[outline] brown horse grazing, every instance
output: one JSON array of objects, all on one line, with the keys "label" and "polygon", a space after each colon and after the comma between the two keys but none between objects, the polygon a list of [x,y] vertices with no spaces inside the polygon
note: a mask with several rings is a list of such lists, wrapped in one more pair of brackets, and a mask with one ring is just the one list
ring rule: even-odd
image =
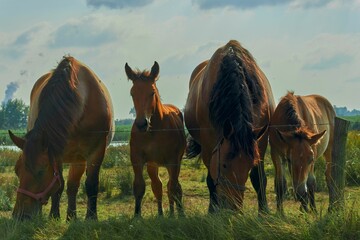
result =
[{"label": "brown horse grazing", "polygon": [[72,57],[64,57],[55,70],[42,76],[35,84],[31,92],[29,119],[25,138],[17,137],[9,130],[10,136],[15,145],[23,150],[16,164],[15,171],[20,180],[13,216],[20,219],[29,218],[36,214],[41,213],[42,205],[47,203],[50,196],[52,201],[50,217],[60,218],[59,207],[60,198],[64,188],[63,163],[70,163],[67,185],[68,204],[67,219],[76,218],[76,198],[81,178],[86,169],[87,178],[85,183],[88,200],[86,218],[97,219],[97,203],[99,172],[106,148],[113,136],[113,112],[110,96],[106,88],[93,71]]},{"label": "brown horse grazing", "polygon": [[210,195],[209,212],[213,212],[218,206],[241,210],[242,206],[246,182],[250,171],[251,182],[257,193],[260,212],[267,212],[268,208],[265,191],[267,182],[264,170],[263,160],[268,141],[268,134],[267,127],[274,109],[274,102],[271,88],[267,79],[256,63],[251,54],[236,41],[232,40],[216,51],[210,59],[198,65],[194,70],[190,78],[189,91],[184,113],[186,126],[191,136],[187,149],[187,157],[194,157],[200,153],[204,163],[208,169],[207,184]]},{"label": "brown horse grazing", "polygon": [[289,168],[296,197],[301,203],[301,210],[308,211],[308,200],[312,210],[316,212],[315,199],[314,195],[316,186],[316,180],[314,174],[314,164],[316,159],[323,155],[327,161],[326,170],[326,179],[328,187],[330,183],[330,168],[334,126],[335,113],[332,106],[327,99],[318,95],[301,96],[295,95],[289,91],[281,100],[277,107],[271,120],[270,134],[269,138],[271,147],[271,155],[275,168],[275,188],[277,196],[277,209],[280,214],[283,214],[283,197],[287,187],[286,180],[284,176],[285,167],[287,162]]},{"label": "brown horse grazing", "polygon": [[133,100],[136,113],[136,118],[132,127],[130,142],[130,155],[135,177],[134,176],[133,188],[135,199],[135,216],[141,216],[141,204],[145,191],[145,182],[143,176],[143,169],[145,164],[147,164],[147,171],[151,180],[151,184],[152,190],[157,200],[158,208],[158,214],[163,216],[162,199],[162,183],[158,174],[158,166],[165,166],[169,175],[169,180],[167,185],[168,195],[170,206],[170,215],[174,215],[174,203],[175,201],[179,215],[183,215],[182,198],[182,189],[178,179],[180,171],[181,160],[185,149],[186,143],[184,130],[183,117],[181,111],[173,105],[162,104],[156,84],[159,72],[159,66],[156,61],[150,71],[140,71],[134,72],[126,62],[125,69],[127,76],[133,83],[133,85],[130,92]]}]

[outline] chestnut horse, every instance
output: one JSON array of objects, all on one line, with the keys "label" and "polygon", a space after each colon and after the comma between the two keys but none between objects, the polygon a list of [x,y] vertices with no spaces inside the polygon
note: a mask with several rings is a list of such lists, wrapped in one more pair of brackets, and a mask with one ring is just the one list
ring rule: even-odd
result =
[{"label": "chestnut horse", "polygon": [[269,136],[272,160],[275,167],[275,189],[277,196],[277,209],[280,214],[283,214],[283,197],[287,189],[287,184],[284,175],[286,164],[288,164],[296,199],[300,201],[302,210],[308,211],[308,203],[310,200],[310,209],[316,212],[315,198],[316,180],[314,174],[314,162],[323,154],[326,160],[326,179],[328,187],[330,186],[331,169],[330,167],[332,151],[335,112],[329,101],[323,97],[318,95],[299,96],[289,91],[280,101],[271,120],[271,124]]},{"label": "chestnut horse", "polygon": [[60,198],[64,188],[63,163],[70,164],[67,182],[67,192],[68,198],[67,219],[76,218],[76,197],[82,176],[86,168],[86,191],[88,199],[86,218],[97,219],[97,203],[99,172],[104,156],[105,150],[113,136],[113,112],[110,96],[105,86],[92,70],[74,58],[69,56],[63,58],[56,69],[39,78],[32,89],[30,99],[30,109],[27,130],[25,138],[16,137],[10,130],[10,136],[15,145],[23,151],[16,164],[15,170],[20,182],[13,214],[15,218],[23,219],[41,213],[42,205],[46,203],[51,196],[51,203],[50,217],[60,218],[59,207]]},{"label": "chestnut horse", "polygon": [[189,91],[184,113],[186,126],[191,136],[188,143],[187,152],[188,157],[193,157],[201,153],[202,159],[208,170],[207,183],[210,195],[209,212],[213,212],[218,206],[237,210],[242,208],[245,186],[250,169],[251,182],[257,193],[259,213],[268,212],[266,196],[266,179],[263,162],[264,156],[268,141],[268,132],[267,127],[274,109],[274,102],[271,88],[267,79],[256,63],[252,55],[235,40],[231,40],[224,46],[219,48],[210,59],[199,64],[192,73],[189,86]]},{"label": "chestnut horse", "polygon": [[170,215],[174,215],[174,203],[175,201],[179,215],[183,215],[182,198],[182,189],[178,179],[180,171],[181,160],[185,149],[186,143],[184,130],[183,117],[181,111],[175,106],[161,103],[159,92],[156,85],[159,72],[159,66],[156,61],[150,71],[138,71],[134,72],[126,62],[125,69],[128,78],[132,81],[133,85],[130,92],[132,97],[136,113],[136,118],[132,127],[130,142],[130,155],[134,173],[133,189],[135,200],[135,216],[141,216],[141,204],[145,191],[145,182],[143,176],[143,170],[145,163],[151,182],[152,190],[157,200],[158,210],[158,215],[163,215],[162,200],[162,183],[159,177],[158,170],[159,166],[165,166],[169,175],[169,180],[167,186],[170,211]]}]

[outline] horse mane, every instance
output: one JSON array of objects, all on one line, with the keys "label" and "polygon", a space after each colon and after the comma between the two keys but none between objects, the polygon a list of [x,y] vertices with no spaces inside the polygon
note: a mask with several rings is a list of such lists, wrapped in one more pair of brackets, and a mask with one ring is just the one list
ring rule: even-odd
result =
[{"label": "horse mane", "polygon": [[299,99],[298,98],[294,93],[293,91],[288,91],[286,95],[280,100],[279,106],[282,106],[284,112],[284,116],[286,116],[288,126],[289,124],[293,130],[293,134],[294,138],[301,139],[309,139],[310,134],[313,132],[306,125],[304,120],[299,116],[300,107],[298,103]]},{"label": "horse mane", "polygon": [[234,133],[230,136],[231,150],[230,156],[234,157],[241,149],[252,159],[256,159],[258,154],[256,147],[256,137],[253,132],[254,123],[253,120],[253,109],[259,107],[259,103],[263,102],[263,88],[260,84],[260,80],[256,74],[256,70],[257,66],[251,54],[238,43],[234,41],[231,41],[226,53],[223,58],[218,73],[217,80],[213,87],[210,97],[209,108],[209,117],[212,124],[219,134],[222,134],[223,130],[225,124],[231,124]]},{"label": "horse mane", "polygon": [[[140,69],[135,69],[133,72],[135,76],[130,80],[134,81],[138,81],[137,80],[148,82],[146,81],[151,81],[153,80],[150,75],[152,73],[148,70],[145,70],[141,71]],[[158,77],[154,80],[157,81]]]},{"label": "horse mane", "polygon": [[[28,143],[27,153],[31,155],[37,154],[39,149],[34,148],[34,146],[39,140],[43,141],[39,144],[45,144],[48,150],[49,156],[58,156],[64,150],[69,133],[71,129],[75,124],[75,114],[80,103],[80,98],[76,89],[78,81],[76,73],[77,73],[77,64],[73,57],[68,56],[63,58],[56,68],[52,71],[52,75],[43,89],[40,95],[38,104],[39,112],[33,129],[27,133],[26,138]],[[29,156],[30,160],[35,158]]]}]

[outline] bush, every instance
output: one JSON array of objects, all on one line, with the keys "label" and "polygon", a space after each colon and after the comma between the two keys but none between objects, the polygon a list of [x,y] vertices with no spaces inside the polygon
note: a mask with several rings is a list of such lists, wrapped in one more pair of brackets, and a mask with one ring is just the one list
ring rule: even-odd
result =
[{"label": "bush", "polygon": [[120,191],[120,196],[123,197],[132,195],[132,190],[133,190],[132,186],[133,180],[132,169],[131,171],[130,167],[125,167],[120,171],[118,172],[117,177],[118,186]]},{"label": "bush", "polygon": [[111,168],[117,166],[129,166],[130,164],[130,160],[129,162],[130,156],[130,147],[127,143],[127,145],[119,146],[109,146],[107,150],[106,151],[104,159],[102,166],[105,168]]},{"label": "bush", "polygon": [[14,167],[19,157],[20,153],[21,152],[13,150],[7,149],[1,149],[0,152],[0,166],[4,168],[7,167]]},{"label": "bush", "polygon": [[326,181],[325,174],[326,166],[326,162],[324,158],[322,157],[320,157],[315,163],[314,173],[316,178],[316,192],[324,192],[328,191]]},{"label": "bush", "polygon": [[10,199],[7,195],[5,191],[3,191],[0,187],[0,211],[10,211],[12,208]]}]

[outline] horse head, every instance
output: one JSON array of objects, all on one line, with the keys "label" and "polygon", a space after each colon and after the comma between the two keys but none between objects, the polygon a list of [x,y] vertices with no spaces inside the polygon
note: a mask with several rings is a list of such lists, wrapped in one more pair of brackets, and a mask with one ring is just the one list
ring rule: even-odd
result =
[{"label": "horse head", "polygon": [[131,69],[126,62],[125,71],[128,77],[133,83],[130,93],[132,97],[136,114],[136,118],[134,123],[139,131],[145,132],[149,130],[151,126],[151,118],[155,111],[159,100],[159,96],[158,91],[156,85],[156,81],[158,77],[159,71],[159,64],[155,61],[153,67],[152,65],[151,71],[135,72]]},{"label": "horse head", "polygon": [[10,137],[14,144],[23,151],[16,162],[15,171],[19,179],[19,186],[17,190],[17,194],[16,201],[13,212],[13,217],[20,219],[26,219],[41,213],[43,204],[46,204],[48,199],[60,186],[60,178],[56,163],[50,160],[48,152],[48,141],[45,133],[38,134],[31,131],[23,138],[21,138],[9,131]]},{"label": "horse head", "polygon": [[285,146],[286,152],[284,157],[288,161],[290,174],[291,174],[293,185],[297,200],[301,201],[303,206],[306,206],[308,200],[308,196],[307,181],[309,173],[314,166],[314,163],[316,155],[314,146],[319,143],[322,138],[326,132],[326,130],[319,133],[313,133],[306,128],[299,128],[294,131],[281,131],[276,129],[277,136]]},{"label": "horse head", "polygon": [[257,164],[260,158],[258,150],[257,142],[265,133],[267,129],[267,125],[258,129],[253,129],[254,143],[254,147],[253,152],[249,154],[242,147],[238,148],[234,142],[234,130],[230,123],[227,122],[224,126],[222,136],[213,150],[210,165],[210,173],[215,185],[218,198],[221,207],[223,207],[234,210],[241,210],[243,204],[244,192],[246,189],[245,184],[247,180],[250,169],[256,164]]}]

